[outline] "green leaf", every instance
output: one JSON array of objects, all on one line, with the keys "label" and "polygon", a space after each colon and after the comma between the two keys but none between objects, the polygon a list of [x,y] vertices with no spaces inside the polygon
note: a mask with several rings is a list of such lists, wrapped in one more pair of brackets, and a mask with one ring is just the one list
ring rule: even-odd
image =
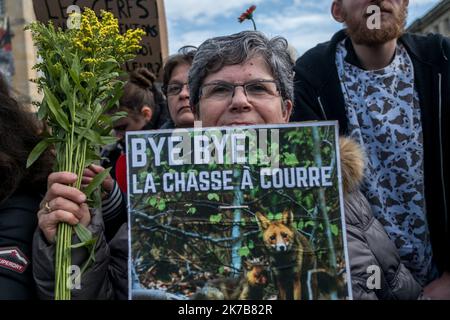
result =
[{"label": "green leaf", "polygon": [[166,202],[164,200],[160,200],[159,204],[158,205],[158,210],[160,211],[164,211],[164,210],[166,207]]},{"label": "green leaf", "polygon": [[29,168],[42,154],[50,145],[59,140],[55,139],[52,139],[48,138],[44,140],[43,140],[36,145],[30,153],[28,157],[26,167]]},{"label": "green leaf", "polygon": [[251,239],[248,243],[248,247],[249,249],[253,249],[254,247],[254,243]]},{"label": "green leaf", "polygon": [[151,196],[153,197],[149,198],[148,204],[149,204],[153,207],[155,207],[157,203],[157,198],[155,196]]},{"label": "green leaf", "polygon": [[250,253],[250,251],[248,247],[246,246],[244,246],[240,248],[238,252],[239,256],[244,257],[248,256]]},{"label": "green leaf", "polygon": [[84,192],[87,197],[91,197],[90,196],[95,189],[99,187],[107,176],[109,175],[111,168],[108,168],[96,175],[89,185],[88,185],[84,191]]},{"label": "green leaf", "polygon": [[222,214],[218,213],[220,214],[215,215],[211,215],[210,218],[210,222],[213,223],[220,223],[220,222],[222,219]]},{"label": "green leaf", "polygon": [[268,219],[272,221],[273,219],[274,221],[274,216],[270,211],[269,214],[267,216]]},{"label": "green leaf", "polygon": [[100,141],[101,141],[102,146],[103,145],[107,145],[112,144],[116,142],[117,142],[118,138],[110,136],[102,136]]},{"label": "green leaf", "polygon": [[75,232],[82,243],[84,244],[92,240],[92,234],[90,230],[80,223],[74,226],[74,228]]},{"label": "green leaf", "polygon": [[38,118],[39,120],[43,120],[48,114],[48,108],[46,103],[44,102],[46,101],[42,101],[39,106],[38,113]]},{"label": "green leaf", "polygon": [[295,154],[291,153],[289,153],[285,152],[284,155],[285,161],[285,165],[290,166],[294,166],[299,164],[299,162]]},{"label": "green leaf", "polygon": [[209,193],[207,197],[209,199],[207,200],[214,201],[212,200],[219,201],[220,199],[220,198],[218,194],[216,193]]},{"label": "green leaf", "polygon": [[311,220],[307,221],[304,225],[304,227],[313,226],[315,225],[314,221]]},{"label": "green leaf", "polygon": [[277,213],[274,218],[274,220],[278,220],[276,221],[282,220],[283,215],[281,214],[283,213]]},{"label": "green leaf", "polygon": [[192,207],[188,209],[187,212],[189,214],[195,214],[197,210],[196,207]]},{"label": "green leaf", "polygon": [[65,113],[63,112],[61,107],[58,101],[51,91],[47,88],[49,87],[44,87],[44,92],[47,104],[51,112],[58,123],[66,132],[70,131],[69,127],[70,127],[68,119]]},{"label": "green leaf", "polygon": [[337,225],[332,224],[330,227],[331,231],[334,236],[338,236],[339,232],[339,230],[337,226]]}]

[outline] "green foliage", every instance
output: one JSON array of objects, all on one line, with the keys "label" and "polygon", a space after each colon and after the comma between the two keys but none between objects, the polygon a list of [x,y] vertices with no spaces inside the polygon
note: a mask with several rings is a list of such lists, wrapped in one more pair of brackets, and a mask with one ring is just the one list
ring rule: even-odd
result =
[{"label": "green foliage", "polygon": [[[123,82],[118,79],[122,73],[121,66],[126,60],[133,58],[139,47],[138,43],[145,31],[139,30],[128,30],[125,35],[120,35],[118,22],[111,13],[102,11],[100,21],[92,10],[86,9],[81,18],[81,28],[68,30],[56,29],[50,21],[47,25],[39,22],[32,22],[26,29],[31,31],[34,42],[42,61],[33,67],[42,75],[35,81],[44,97],[38,105],[38,118],[48,123],[49,131],[47,137],[34,148],[28,157],[27,166],[31,166],[47,148],[54,148],[56,155],[55,170],[77,173],[78,179],[74,186],[80,189],[84,169],[99,159],[99,150],[101,146],[117,141],[111,136],[113,122],[123,115],[122,113],[111,116],[105,113],[116,105],[123,91]],[[55,299],[70,299],[70,291],[67,285],[67,270],[70,265],[70,251],[73,228],[66,224],[60,224],[57,235]],[[84,191],[90,204],[99,202],[99,195],[95,192],[109,172],[105,171],[96,177]],[[86,229],[79,225],[74,230],[83,242],[71,248],[86,246],[90,251],[90,258],[94,256],[95,241]]]},{"label": "green foliage", "polygon": [[331,226],[330,224],[330,229],[331,231],[334,236],[338,236],[339,232],[339,229],[337,225],[333,224]]},{"label": "green foliage", "polygon": [[244,257],[248,257],[246,256],[250,255],[250,251],[249,247],[245,246],[244,246],[240,248],[238,252],[239,254],[239,256]]},{"label": "green foliage", "polygon": [[196,207],[192,207],[188,209],[187,212],[189,214],[195,214],[197,212],[197,208]]},{"label": "green foliage", "polygon": [[209,199],[207,200],[214,201],[212,200],[219,201],[220,201],[220,198],[218,194],[216,193],[209,193],[207,197]]},{"label": "green foliage", "polygon": [[210,222],[214,224],[216,223],[220,223],[221,222],[223,217],[222,214],[218,213],[220,214],[212,215],[210,217]]}]

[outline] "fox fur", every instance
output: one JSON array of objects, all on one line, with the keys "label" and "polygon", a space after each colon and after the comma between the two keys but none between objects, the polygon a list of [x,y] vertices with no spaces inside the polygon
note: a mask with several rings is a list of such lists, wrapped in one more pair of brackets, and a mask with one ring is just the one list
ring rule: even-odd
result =
[{"label": "fox fur", "polygon": [[365,158],[365,154],[360,145],[353,140],[349,138],[342,137],[339,139],[340,151],[341,168],[344,193],[347,194],[355,191],[359,188],[364,176]]},{"label": "fox fur", "polygon": [[[293,212],[290,210],[284,210],[281,221],[272,221],[268,219],[261,213],[257,211],[256,215],[259,227],[263,234],[263,241],[269,259],[270,265],[278,291],[280,300],[305,300],[309,298],[308,281],[308,270],[316,269],[316,258],[307,239],[294,228],[292,224],[293,220]],[[317,299],[317,279],[314,273],[311,278],[311,283],[313,299]]]}]

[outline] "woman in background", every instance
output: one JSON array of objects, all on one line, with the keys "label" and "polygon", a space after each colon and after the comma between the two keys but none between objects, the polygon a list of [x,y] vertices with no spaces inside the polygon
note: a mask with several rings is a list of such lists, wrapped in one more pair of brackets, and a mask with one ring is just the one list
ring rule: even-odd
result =
[{"label": "woman in background", "polygon": [[197,49],[191,46],[185,46],[180,49],[178,53],[169,57],[164,66],[163,73],[163,91],[167,98],[167,104],[170,115],[170,119],[161,127],[162,129],[183,128],[189,128],[194,126],[194,117],[189,100],[188,74]]},{"label": "woman in background", "polygon": [[124,93],[119,102],[119,107],[111,112],[123,111],[128,115],[118,120],[113,124],[114,134],[118,139],[117,143],[108,146],[103,150],[102,155],[105,159],[101,165],[106,168],[112,167],[111,174],[114,179],[116,171],[115,169],[118,158],[124,153],[125,147],[125,136],[127,131],[150,130],[159,128],[167,119],[165,101],[164,97],[160,91],[155,85],[156,76],[146,68],[139,68],[130,74],[129,79],[124,87]]},{"label": "woman in background", "polygon": [[0,178],[1,182],[0,195],[0,299],[30,299],[35,297],[34,283],[32,275],[31,264],[32,237],[37,225],[37,218],[36,213],[39,209],[42,197],[46,190],[46,179],[51,170],[52,160],[50,153],[46,153],[33,164],[30,168],[26,170],[26,164],[29,153],[39,142],[41,138],[39,136],[40,126],[32,113],[27,111],[10,96],[8,86],[0,76]]}]

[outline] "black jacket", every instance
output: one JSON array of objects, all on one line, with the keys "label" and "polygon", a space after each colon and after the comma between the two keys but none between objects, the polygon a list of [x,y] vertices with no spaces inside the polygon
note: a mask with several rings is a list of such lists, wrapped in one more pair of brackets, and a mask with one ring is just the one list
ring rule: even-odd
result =
[{"label": "black jacket", "polygon": [[23,192],[17,191],[0,205],[0,265],[0,300],[5,299],[31,299],[35,297],[35,286],[33,278],[31,265],[32,245],[33,234],[37,225],[37,213],[41,199],[38,195],[34,195]]},{"label": "black jacket", "polygon": [[[450,271],[450,237],[449,196],[450,182],[448,178],[449,150],[449,132],[448,128],[450,103],[450,65],[448,60],[450,56],[450,39],[439,35],[432,35],[424,36],[409,34],[405,34],[398,40],[404,45],[410,56],[414,66],[415,80],[415,87],[419,96],[421,107],[421,115],[424,139],[424,160],[425,194],[427,217],[429,226],[434,258],[440,272]],[[345,103],[335,62],[335,57],[337,44],[347,37],[345,30],[341,30],[328,42],[320,44],[307,52],[297,60],[295,68],[295,78],[294,89],[295,95],[293,121],[322,120],[339,120],[341,134],[348,134],[348,125],[346,116]]]}]

